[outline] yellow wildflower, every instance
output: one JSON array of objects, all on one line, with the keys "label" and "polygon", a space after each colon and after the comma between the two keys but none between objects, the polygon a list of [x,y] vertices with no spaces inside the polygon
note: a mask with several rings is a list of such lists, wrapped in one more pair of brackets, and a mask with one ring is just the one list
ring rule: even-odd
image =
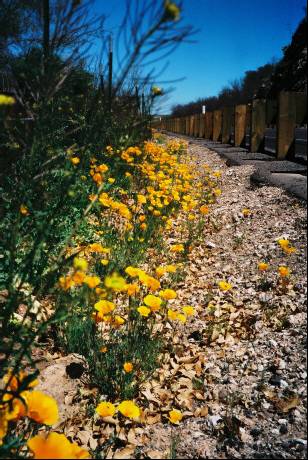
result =
[{"label": "yellow wildflower", "polygon": [[137,308],[137,310],[141,316],[146,317],[148,317],[151,312],[151,309],[145,306],[141,306]]},{"label": "yellow wildflower", "polygon": [[177,319],[177,315],[179,314],[175,311],[170,309],[168,309],[168,318],[172,321],[178,320]]},{"label": "yellow wildflower", "polygon": [[105,402],[101,402],[95,409],[98,414],[102,417],[111,417],[115,414],[116,410],[116,408],[112,403],[103,401]]},{"label": "yellow wildflower", "polygon": [[165,8],[164,15],[163,17],[164,21],[176,21],[179,19],[180,15],[180,9],[176,4],[176,3],[166,0],[165,3]]},{"label": "yellow wildflower", "polygon": [[174,299],[177,297],[177,293],[174,290],[170,289],[166,289],[164,290],[159,292],[159,296],[165,300],[169,300]]},{"label": "yellow wildflower", "polygon": [[188,320],[187,319],[186,315],[182,314],[178,313],[180,314],[177,314],[177,318],[176,319],[181,322],[184,323]]},{"label": "yellow wildflower", "polygon": [[265,271],[268,270],[269,266],[269,264],[264,262],[260,262],[258,265],[258,269],[261,271]]},{"label": "yellow wildflower", "polygon": [[76,444],[69,441],[64,434],[54,433],[56,432],[52,432],[47,435],[37,435],[28,440],[27,445],[29,449],[33,452],[35,459],[85,459],[90,458],[89,453],[84,449],[80,447]]},{"label": "yellow wildflower", "polygon": [[71,157],[70,160],[73,165],[77,165],[81,162],[80,161],[79,157]]},{"label": "yellow wildflower", "polygon": [[159,297],[152,295],[148,295],[144,298],[144,302],[146,306],[150,307],[152,311],[157,311],[159,310],[162,303],[162,301]]},{"label": "yellow wildflower", "polygon": [[172,245],[170,249],[172,253],[173,252],[184,252],[184,245],[182,244],[175,244],[177,245]]},{"label": "yellow wildflower", "polygon": [[204,213],[204,215],[209,213],[209,207],[205,205],[203,205],[200,207],[200,211],[203,215]]},{"label": "yellow wildflower", "polygon": [[23,214],[21,215],[26,216],[30,214],[28,208],[24,205],[22,204],[19,209],[20,214]]},{"label": "yellow wildflower", "polygon": [[247,208],[243,208],[245,209],[242,209],[242,214],[244,217],[248,217],[251,213],[251,210]]},{"label": "yellow wildflower", "polygon": [[115,304],[114,303],[107,300],[101,300],[96,303],[95,302],[94,309],[98,311],[100,315],[107,315],[107,314],[112,312],[115,308]]},{"label": "yellow wildflower", "polygon": [[139,204],[145,204],[147,202],[147,198],[143,195],[139,194],[137,196],[137,200]]},{"label": "yellow wildflower", "polygon": [[288,277],[290,274],[290,269],[288,267],[284,266],[280,266],[278,270],[279,271],[279,275],[283,278]]},{"label": "yellow wildflower", "polygon": [[125,270],[125,271],[129,276],[133,277],[137,277],[139,275],[140,271],[140,269],[134,267],[128,266]]},{"label": "yellow wildflower", "polygon": [[76,257],[75,256],[73,264],[75,269],[78,269],[83,271],[87,271],[88,267],[88,262],[84,259]]},{"label": "yellow wildflower", "polygon": [[131,373],[133,370],[133,364],[130,362],[125,362],[123,366],[124,371],[127,373]]},{"label": "yellow wildflower", "polygon": [[88,285],[89,288],[95,288],[101,283],[101,279],[97,276],[86,276],[84,282],[84,283]]},{"label": "yellow wildflower", "polygon": [[140,410],[138,406],[132,401],[128,400],[121,402],[118,407],[119,412],[126,417],[131,418],[138,418],[140,415]]},{"label": "yellow wildflower", "polygon": [[218,282],[219,289],[223,291],[228,291],[232,289],[232,285],[230,283],[223,281],[219,281],[221,282]]},{"label": "yellow wildflower", "polygon": [[124,291],[126,288],[126,283],[125,279],[118,274],[114,272],[112,275],[106,277],[104,283],[106,287],[115,291]]},{"label": "yellow wildflower", "polygon": [[2,94],[0,94],[0,106],[3,105],[14,105],[16,101],[15,100],[13,97]]},{"label": "yellow wildflower", "polygon": [[182,420],[183,416],[183,414],[178,410],[174,409],[169,412],[169,421],[174,424],[177,424]]},{"label": "yellow wildflower", "polygon": [[184,306],[182,309],[183,313],[187,316],[193,316],[195,313],[195,309],[193,307],[189,306]]},{"label": "yellow wildflower", "polygon": [[27,405],[27,416],[32,419],[39,423],[47,425],[51,425],[55,424],[58,420],[59,415],[57,403],[55,399],[39,391],[33,391],[24,393]]},{"label": "yellow wildflower", "polygon": [[125,319],[118,315],[115,315],[113,323],[114,328],[115,327],[119,327],[125,323]]}]

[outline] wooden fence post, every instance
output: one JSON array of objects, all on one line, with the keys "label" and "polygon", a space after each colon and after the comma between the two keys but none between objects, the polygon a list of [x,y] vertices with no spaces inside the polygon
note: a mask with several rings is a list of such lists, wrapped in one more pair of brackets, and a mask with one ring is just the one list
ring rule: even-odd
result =
[{"label": "wooden fence post", "polygon": [[204,114],[200,114],[199,131],[198,137],[200,138],[204,138],[205,124],[205,116]]},{"label": "wooden fence post", "polygon": [[222,128],[222,111],[220,110],[215,110],[213,116],[213,140],[215,141],[219,141],[221,140]]},{"label": "wooden fence post", "polygon": [[236,147],[240,147],[245,146],[246,128],[246,120],[247,106],[243,104],[235,106],[235,121],[234,140],[234,144]]},{"label": "wooden fence post", "polygon": [[199,116],[200,115],[196,114],[194,116],[194,131],[193,135],[194,137],[198,137],[199,129]]},{"label": "wooden fence post", "polygon": [[188,135],[191,136],[193,135],[194,129],[194,116],[192,115],[190,115],[189,120],[189,131]]},{"label": "wooden fence post", "polygon": [[277,126],[276,149],[276,153],[277,159],[282,160],[288,157],[293,157],[295,154],[295,138],[296,116],[296,93],[292,92],[280,92],[278,99],[278,107]]},{"label": "wooden fence post", "polygon": [[205,138],[208,139],[208,140],[213,138],[213,112],[206,112],[205,117]]},{"label": "wooden fence post", "polygon": [[263,152],[264,150],[265,139],[266,121],[266,99],[255,99],[252,103],[251,121],[250,148],[250,152]]},{"label": "wooden fence post", "polygon": [[222,118],[222,143],[226,143],[227,144],[231,142],[232,119],[233,117],[234,111],[233,107],[224,107],[222,113],[223,113]]}]

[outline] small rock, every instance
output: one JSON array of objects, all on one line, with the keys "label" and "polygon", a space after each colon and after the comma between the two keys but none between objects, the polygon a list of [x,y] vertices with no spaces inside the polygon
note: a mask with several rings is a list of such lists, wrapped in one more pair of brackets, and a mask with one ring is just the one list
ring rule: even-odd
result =
[{"label": "small rock", "polygon": [[283,424],[281,425],[279,430],[280,434],[287,434],[288,430],[288,428],[286,424]]},{"label": "small rock", "polygon": [[222,419],[222,417],[218,415],[213,415],[209,417],[209,420],[213,426],[216,426]]},{"label": "small rock", "polygon": [[273,374],[269,380],[269,383],[274,386],[281,386],[281,377],[279,375],[275,374],[274,375]]}]

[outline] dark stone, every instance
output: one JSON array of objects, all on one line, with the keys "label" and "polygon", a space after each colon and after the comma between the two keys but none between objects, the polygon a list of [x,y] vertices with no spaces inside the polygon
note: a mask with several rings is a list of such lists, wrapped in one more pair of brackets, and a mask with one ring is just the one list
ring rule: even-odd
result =
[{"label": "dark stone", "polygon": [[282,424],[279,431],[280,431],[281,434],[286,434],[288,432],[288,428],[286,424]]},{"label": "dark stone", "polygon": [[263,431],[259,428],[253,428],[252,430],[251,428],[250,434],[255,438],[257,438],[262,432]]},{"label": "dark stone", "polygon": [[66,366],[66,372],[71,379],[78,379],[81,377],[85,370],[83,364],[76,362],[74,362]]},{"label": "dark stone", "polygon": [[281,376],[280,376],[276,374],[274,374],[274,376],[273,374],[269,380],[269,383],[274,386],[280,386],[281,380]]},{"label": "dark stone", "polygon": [[198,330],[194,331],[187,337],[190,339],[192,339],[196,341],[201,341],[203,337],[201,332]]}]

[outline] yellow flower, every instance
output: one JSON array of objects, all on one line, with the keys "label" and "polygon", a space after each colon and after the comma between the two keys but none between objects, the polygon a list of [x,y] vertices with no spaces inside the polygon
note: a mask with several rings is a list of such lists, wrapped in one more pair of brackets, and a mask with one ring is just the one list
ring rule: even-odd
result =
[{"label": "yellow flower", "polygon": [[63,290],[67,290],[74,286],[75,284],[71,277],[69,276],[65,277],[60,277],[59,282],[60,285]]},{"label": "yellow flower", "polygon": [[177,314],[177,318],[176,319],[181,322],[184,323],[186,323],[187,319],[186,315],[182,314]]},{"label": "yellow flower", "polygon": [[133,277],[137,277],[139,275],[140,271],[140,269],[134,267],[128,266],[125,270],[125,271],[129,276]]},{"label": "yellow flower", "polygon": [[295,247],[291,246],[287,247],[284,247],[282,248],[283,250],[286,254],[291,254],[297,252]]},{"label": "yellow flower", "polygon": [[166,0],[165,3],[165,9],[163,17],[164,21],[176,21],[179,19],[180,15],[180,9],[175,3],[168,0]]},{"label": "yellow flower", "polygon": [[195,309],[193,307],[189,306],[184,306],[182,309],[183,313],[187,316],[193,316],[195,313]]},{"label": "yellow flower", "polygon": [[114,272],[111,276],[107,276],[105,279],[104,283],[106,287],[115,291],[124,291],[126,288],[126,283],[125,279],[116,273]]},{"label": "yellow flower", "polygon": [[[3,382],[6,384],[9,382],[8,388],[10,391],[17,392],[19,389],[23,381],[27,376],[28,378],[28,374],[23,371],[19,371],[17,375],[13,375],[11,370],[6,373],[3,378]],[[39,383],[37,379],[33,379],[27,386],[27,388],[32,388],[38,385],[38,383]]]},{"label": "yellow flower", "polygon": [[157,267],[155,271],[156,271],[156,274],[160,279],[167,271],[165,267]]},{"label": "yellow flower", "polygon": [[25,397],[27,405],[27,416],[32,419],[39,423],[47,425],[51,425],[55,424],[58,420],[59,415],[57,403],[55,399],[39,391],[34,390],[36,391],[26,392]]},{"label": "yellow flower", "polygon": [[258,265],[258,269],[261,271],[265,271],[268,270],[269,266],[269,264],[264,262],[260,262]]},{"label": "yellow flower", "polygon": [[204,213],[204,215],[209,213],[209,207],[205,205],[203,205],[200,207],[200,211],[203,215]]},{"label": "yellow flower", "polygon": [[125,362],[123,366],[124,371],[127,373],[131,373],[133,370],[133,364],[130,362]]},{"label": "yellow flower", "polygon": [[5,409],[1,408],[0,409],[0,446],[4,445],[3,444],[3,440],[7,434],[8,429],[8,425],[7,412]]},{"label": "yellow flower", "polygon": [[173,252],[184,252],[184,245],[182,244],[175,244],[177,245],[172,245],[170,249],[172,253]]},{"label": "yellow flower", "polygon": [[103,164],[102,164],[98,166],[97,165],[97,170],[102,173],[106,172],[109,169],[107,165]]},{"label": "yellow flower", "polygon": [[112,403],[103,401],[105,402],[101,402],[95,409],[98,414],[102,417],[112,417],[115,413],[116,412],[116,408]]},{"label": "yellow flower", "polygon": [[101,282],[100,278],[97,276],[86,276],[84,281],[88,286],[90,288],[96,288]]},{"label": "yellow flower", "polygon": [[89,252],[102,253],[106,252],[105,251],[105,248],[99,243],[93,243],[88,246],[88,248]]},{"label": "yellow flower", "polygon": [[84,259],[75,257],[74,260],[74,268],[77,269],[84,271],[86,271],[88,268],[88,262]]},{"label": "yellow flower", "polygon": [[218,189],[214,189],[213,192],[215,196],[220,196],[222,192],[221,189],[217,188]]},{"label": "yellow flower", "polygon": [[20,214],[23,214],[21,215],[26,216],[30,214],[28,208],[24,205],[22,204],[19,209]]},{"label": "yellow flower", "polygon": [[169,412],[169,421],[174,424],[177,424],[182,420],[183,416],[183,414],[178,410],[174,409]]},{"label": "yellow flower", "polygon": [[151,312],[151,309],[145,306],[141,306],[137,308],[137,310],[141,316],[146,317],[148,317]]},{"label": "yellow flower", "polygon": [[290,274],[290,269],[288,267],[284,266],[280,266],[278,270],[279,271],[279,275],[283,278],[288,277]]},{"label": "yellow flower", "polygon": [[95,302],[94,309],[98,311],[100,315],[107,315],[107,314],[112,312],[115,308],[115,304],[114,303],[107,300],[101,300],[96,303]]},{"label": "yellow flower", "polygon": [[113,184],[115,182],[115,178],[110,178],[112,177],[108,178],[108,182],[111,184]]},{"label": "yellow flower", "polygon": [[159,292],[159,296],[165,300],[169,300],[174,299],[177,297],[177,293],[174,290],[170,289],[166,289],[164,290]]},{"label": "yellow flower", "polygon": [[144,195],[138,194],[137,196],[137,200],[139,204],[145,204],[147,201],[146,197]]},{"label": "yellow flower", "polygon": [[168,273],[175,273],[177,271],[177,267],[174,265],[170,265],[172,264],[168,265],[165,268]]},{"label": "yellow flower", "polygon": [[126,417],[131,418],[138,418],[140,415],[140,410],[138,406],[132,401],[128,400],[121,402],[118,407],[119,412]]},{"label": "yellow flower", "polygon": [[78,165],[80,163],[80,159],[77,157],[74,157],[70,158],[71,163],[74,165]]},{"label": "yellow flower", "polygon": [[244,217],[248,217],[251,213],[251,210],[247,208],[243,208],[245,209],[242,209],[242,213]]},{"label": "yellow flower", "polygon": [[219,289],[223,291],[228,291],[232,289],[232,285],[230,283],[223,281],[219,281],[221,282],[218,282]]},{"label": "yellow flower", "polygon": [[172,321],[178,320],[177,319],[178,312],[177,314],[177,312],[170,309],[168,309],[168,318]]},{"label": "yellow flower", "polygon": [[0,106],[3,105],[11,105],[15,104],[16,101],[15,100],[13,97],[2,94],[0,94]]},{"label": "yellow flower", "polygon": [[109,264],[109,260],[107,259],[101,259],[100,262],[103,266],[107,266]]},{"label": "yellow flower", "polygon": [[80,271],[76,271],[72,276],[72,278],[73,282],[77,285],[81,285],[84,281],[86,276],[84,272]]},{"label": "yellow flower", "polygon": [[279,238],[278,243],[282,248],[288,247],[290,243],[288,239],[282,238],[284,239],[280,239]]},{"label": "yellow flower", "polygon": [[151,311],[157,311],[159,310],[162,303],[162,301],[159,297],[152,295],[147,295],[144,299],[144,301],[145,305],[151,308]]},{"label": "yellow flower", "polygon": [[100,348],[100,352],[102,353],[106,353],[108,350],[109,349],[105,346],[104,346]]},{"label": "yellow flower", "polygon": [[127,292],[129,296],[133,296],[137,294],[140,290],[140,287],[135,283],[131,283],[133,284],[127,284],[126,286]]},{"label": "yellow flower", "polygon": [[47,436],[41,435],[37,435],[32,438],[28,440],[27,445],[34,455],[34,459],[85,459],[90,458],[89,454],[86,450],[81,448],[76,444],[71,442],[62,434],[51,432]]},{"label": "yellow flower", "polygon": [[125,323],[125,319],[118,315],[115,315],[113,325],[116,327],[118,327],[124,324]]}]

